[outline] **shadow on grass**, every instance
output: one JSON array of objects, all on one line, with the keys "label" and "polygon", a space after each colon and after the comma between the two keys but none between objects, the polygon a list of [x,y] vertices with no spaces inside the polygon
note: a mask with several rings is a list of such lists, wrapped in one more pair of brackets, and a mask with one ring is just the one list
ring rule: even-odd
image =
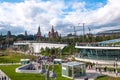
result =
[{"label": "shadow on grass", "polygon": [[108,76],[105,75],[97,77],[98,79],[101,78],[107,77]]},{"label": "shadow on grass", "polygon": [[98,76],[95,80],[107,80],[107,77],[109,76],[103,75],[102,76]]}]

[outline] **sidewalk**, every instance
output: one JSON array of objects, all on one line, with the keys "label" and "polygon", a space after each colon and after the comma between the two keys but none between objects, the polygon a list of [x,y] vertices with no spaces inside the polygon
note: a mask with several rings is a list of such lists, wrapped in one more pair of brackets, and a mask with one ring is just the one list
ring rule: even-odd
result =
[{"label": "sidewalk", "polygon": [[96,71],[91,69],[92,70],[88,70],[87,68],[86,72],[86,76],[81,77],[79,78],[75,78],[75,80],[84,80],[87,76],[88,80],[93,80],[99,76],[103,76],[105,74],[101,74],[97,72]]},{"label": "sidewalk", "polygon": [[102,74],[107,75],[113,77],[120,77],[120,73],[110,72],[109,71],[105,72],[103,70]]},{"label": "sidewalk", "polygon": [[11,80],[1,69],[0,71],[0,80]]},{"label": "sidewalk", "polygon": [[21,63],[0,63],[0,65],[21,65]]},{"label": "sidewalk", "polygon": [[99,76],[104,76],[105,75],[115,77],[120,77],[120,73],[117,74],[117,75],[113,72],[108,72],[110,71],[104,72],[105,71],[100,72],[95,70],[96,69],[87,69],[86,72],[86,76],[81,77],[73,79],[76,80],[84,80],[87,76],[88,80],[93,80],[97,78]]}]

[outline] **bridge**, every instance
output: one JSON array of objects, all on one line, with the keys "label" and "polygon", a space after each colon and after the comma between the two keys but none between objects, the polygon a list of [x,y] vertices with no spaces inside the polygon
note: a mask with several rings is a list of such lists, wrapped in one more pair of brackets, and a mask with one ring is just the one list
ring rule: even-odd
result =
[{"label": "bridge", "polygon": [[27,45],[29,48],[29,49],[33,51],[33,53],[39,53],[41,49],[45,49],[46,47],[51,49],[52,48],[58,48],[63,49],[66,45],[67,47],[67,44],[53,43],[41,42],[27,41],[20,41],[18,42],[14,42],[14,44],[12,45],[17,46],[23,46]]}]

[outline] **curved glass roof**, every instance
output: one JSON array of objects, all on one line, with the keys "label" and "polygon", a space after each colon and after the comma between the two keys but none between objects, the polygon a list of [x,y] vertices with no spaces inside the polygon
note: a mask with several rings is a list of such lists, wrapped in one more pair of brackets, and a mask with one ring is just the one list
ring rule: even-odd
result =
[{"label": "curved glass roof", "polygon": [[108,34],[113,33],[120,33],[120,29],[116,29],[114,30],[108,30],[97,33],[99,34],[104,33]]},{"label": "curved glass roof", "polygon": [[113,43],[120,42],[120,38],[118,39],[109,40],[105,41],[99,42],[97,43]]}]

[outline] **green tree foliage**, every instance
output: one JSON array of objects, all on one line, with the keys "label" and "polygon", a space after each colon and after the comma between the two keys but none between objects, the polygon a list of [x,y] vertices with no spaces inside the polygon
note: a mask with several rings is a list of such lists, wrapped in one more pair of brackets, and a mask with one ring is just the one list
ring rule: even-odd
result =
[{"label": "green tree foliage", "polygon": [[48,56],[53,55],[58,55],[59,51],[59,49],[57,48],[51,48],[50,50],[47,46],[44,50],[43,47],[40,53],[40,54]]},{"label": "green tree foliage", "polygon": [[75,48],[75,45],[67,45],[69,46],[65,46],[62,50],[62,54],[64,55],[65,54],[73,54],[79,51],[78,50],[78,49]]}]

